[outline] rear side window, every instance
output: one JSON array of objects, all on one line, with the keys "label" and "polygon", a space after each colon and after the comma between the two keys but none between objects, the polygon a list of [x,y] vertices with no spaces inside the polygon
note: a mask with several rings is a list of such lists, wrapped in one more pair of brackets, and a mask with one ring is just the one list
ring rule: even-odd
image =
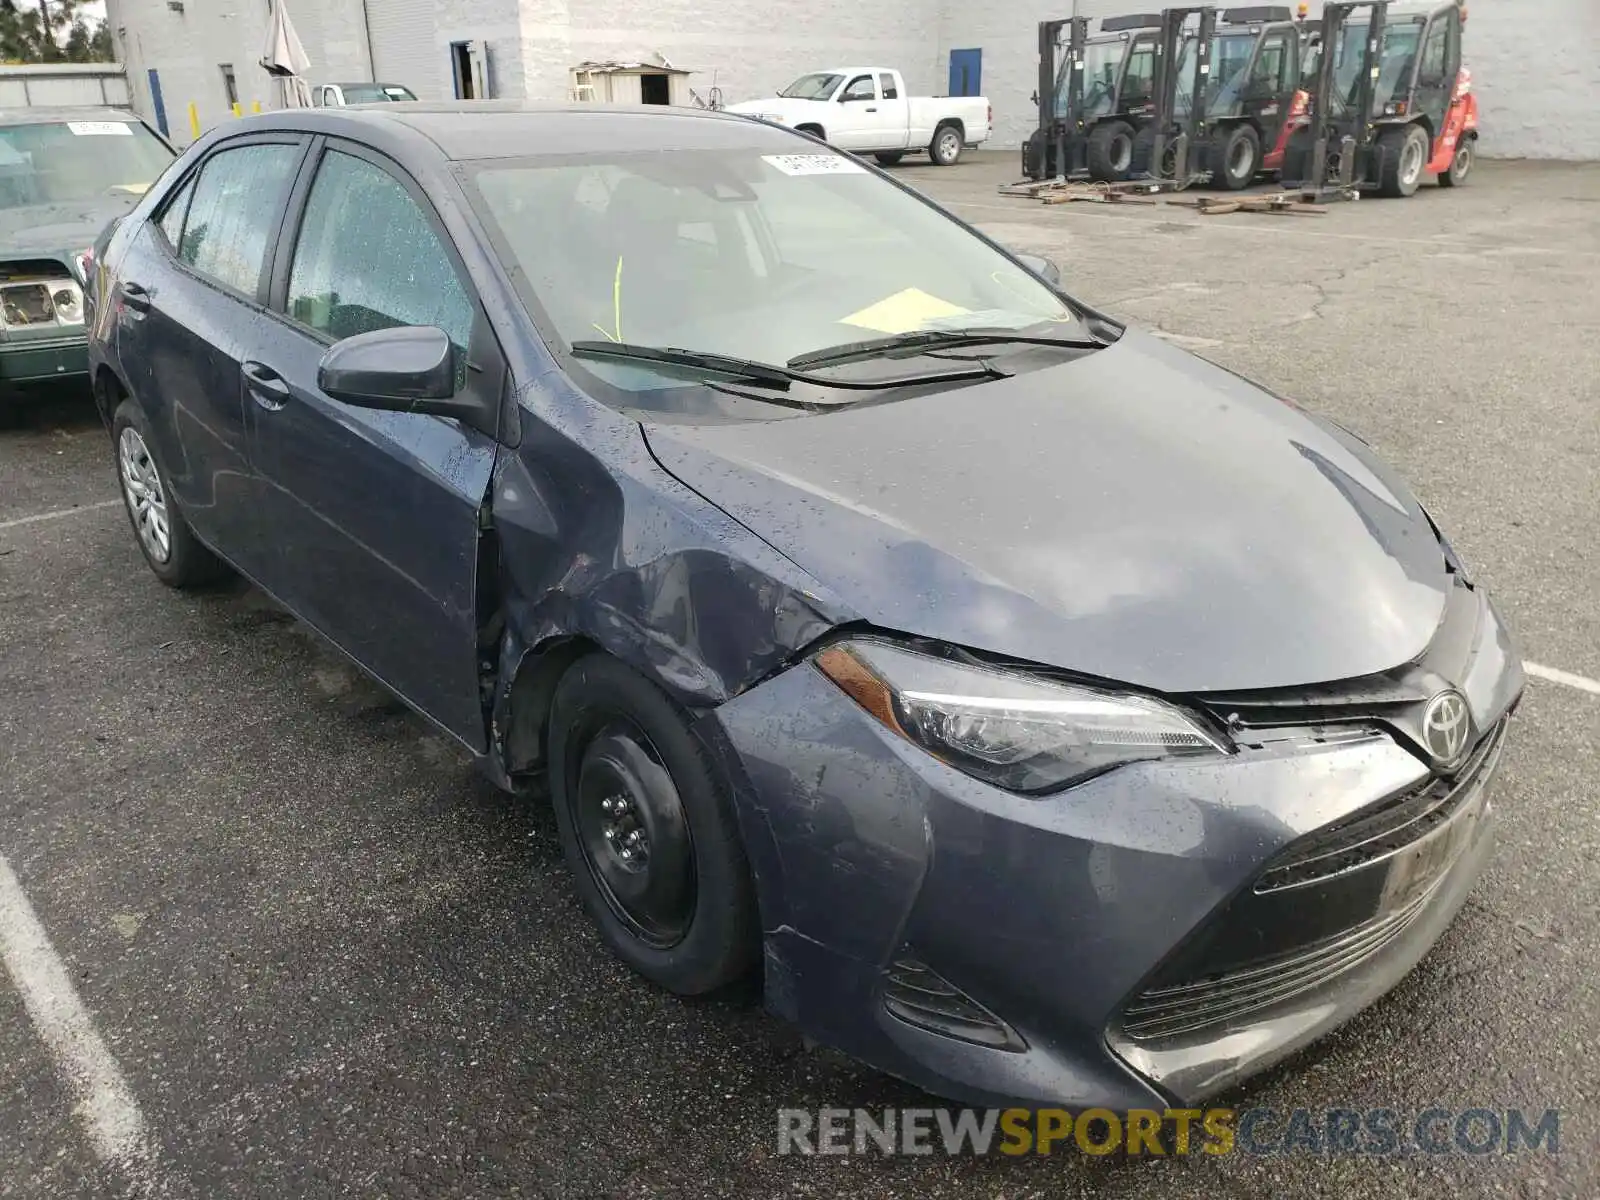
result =
[{"label": "rear side window", "polygon": [[437,326],[446,332],[457,349],[458,386],[462,379],[475,308],[432,224],[404,186],[393,175],[363,159],[331,150],[323,159],[307,203],[290,274],[287,311],[294,320],[337,341],[360,333],[399,326]]},{"label": "rear side window", "polygon": [[254,144],[218,152],[206,161],[193,188],[178,247],[180,259],[204,274],[247,296],[256,295],[270,241],[275,234],[282,203],[301,151],[298,145]]}]

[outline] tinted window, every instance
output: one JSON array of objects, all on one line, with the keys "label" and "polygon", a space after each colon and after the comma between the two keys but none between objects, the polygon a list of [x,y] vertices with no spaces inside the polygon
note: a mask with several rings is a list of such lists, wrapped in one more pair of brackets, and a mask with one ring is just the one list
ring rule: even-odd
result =
[{"label": "tinted window", "polygon": [[1448,22],[1443,19],[1435,21],[1429,32],[1424,46],[1419,80],[1436,84],[1444,79],[1448,58]]},{"label": "tinted window", "polygon": [[1120,108],[1149,102],[1153,96],[1154,51],[1152,46],[1146,45],[1135,50],[1129,57],[1121,92]]},{"label": "tinted window", "polygon": [[165,209],[157,223],[171,245],[176,248],[179,244],[184,220],[194,188],[192,179],[182,186],[172,197],[167,200]]},{"label": "tinted window", "polygon": [[891,74],[884,73],[879,76],[879,82],[883,99],[898,99],[898,91],[895,85],[894,78]]},{"label": "tinted window", "polygon": [[402,184],[385,170],[347,154],[331,152],[324,157],[309,197],[291,269],[287,310],[295,320],[336,340],[379,329],[411,325],[441,327],[457,347],[458,384],[464,369],[475,309],[431,223]]},{"label": "tinted window", "polygon": [[301,152],[299,145],[255,144],[217,152],[206,162],[193,189],[179,247],[179,257],[199,271],[250,297],[256,293],[270,239],[275,235],[282,202]]},{"label": "tinted window", "polygon": [[876,99],[876,94],[871,76],[860,76],[851,81],[840,97],[842,101],[862,101]]},{"label": "tinted window", "polygon": [[1252,73],[1250,91],[1257,96],[1267,96],[1281,91],[1285,84],[1284,71],[1288,56],[1287,40],[1279,35],[1267,40],[1263,45]]}]

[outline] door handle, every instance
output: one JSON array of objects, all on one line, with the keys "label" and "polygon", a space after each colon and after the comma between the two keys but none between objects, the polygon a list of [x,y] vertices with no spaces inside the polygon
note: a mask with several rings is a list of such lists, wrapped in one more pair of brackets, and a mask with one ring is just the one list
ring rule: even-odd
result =
[{"label": "door handle", "polygon": [[136,313],[148,313],[151,306],[151,300],[148,290],[141,285],[131,281],[123,281],[120,286],[120,292],[123,306]]},{"label": "door handle", "polygon": [[265,364],[255,361],[245,361],[241,368],[247,390],[260,406],[270,411],[275,411],[284,407],[291,395],[289,386],[279,373]]},{"label": "door handle", "polygon": [[865,111],[870,113],[874,113],[878,111],[877,106],[866,107]]}]

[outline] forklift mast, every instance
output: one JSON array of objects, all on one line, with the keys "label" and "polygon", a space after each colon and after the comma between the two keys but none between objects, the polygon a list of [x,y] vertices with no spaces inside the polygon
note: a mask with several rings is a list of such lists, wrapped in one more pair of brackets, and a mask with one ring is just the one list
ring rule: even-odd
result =
[{"label": "forklift mast", "polygon": [[[1074,171],[1083,169],[1082,138],[1074,136],[1073,123],[1082,124],[1084,47],[1087,38],[1088,18],[1076,17],[1042,22],[1039,26],[1039,47],[1037,100],[1041,158],[1046,147],[1053,148],[1052,160],[1057,175],[1070,178]],[[1063,28],[1068,34],[1064,48],[1061,38]],[[1064,50],[1065,58],[1058,61],[1058,52]],[[1046,173],[1041,161],[1041,174]]]},{"label": "forklift mast", "polygon": [[[1211,66],[1210,59],[1216,23],[1215,6],[1168,8],[1162,12],[1161,36],[1156,48],[1155,99],[1149,127],[1154,133],[1148,166],[1150,176],[1184,187],[1201,175],[1191,161],[1208,134],[1205,101]],[[1178,76],[1185,38],[1193,36],[1195,60],[1192,79],[1187,81],[1189,91],[1186,97],[1179,91],[1187,82]],[[1189,35],[1184,31],[1190,17],[1197,17],[1197,29]]]},{"label": "forklift mast", "polygon": [[[1354,185],[1357,161],[1362,151],[1375,140],[1374,101],[1389,0],[1329,0],[1322,13],[1319,70],[1310,101],[1311,156],[1304,190],[1307,195],[1320,194],[1327,190],[1346,191]],[[1362,56],[1356,76],[1356,93],[1351,104],[1336,112],[1337,70],[1341,36],[1353,13],[1362,9],[1370,10]],[[1330,180],[1328,156],[1331,147],[1336,155],[1336,172]]]}]

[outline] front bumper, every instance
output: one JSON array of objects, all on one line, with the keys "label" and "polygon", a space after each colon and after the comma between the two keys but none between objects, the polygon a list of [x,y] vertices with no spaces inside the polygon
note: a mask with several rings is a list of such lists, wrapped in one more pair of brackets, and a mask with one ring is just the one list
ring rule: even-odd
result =
[{"label": "front bumper", "polygon": [[87,375],[87,337],[81,331],[75,334],[48,338],[0,342],[0,383],[18,384],[57,379],[65,379]]},{"label": "front bumper", "polygon": [[[1493,820],[1487,797],[1508,709],[1522,683],[1488,604],[1478,643],[1499,656],[1499,677],[1468,693],[1484,742],[1456,783],[1443,784],[1395,734],[1369,721],[1336,732],[1283,729],[1223,761],[1132,764],[1045,799],[1025,799],[975,782],[885,731],[810,665],[799,666],[734,699],[704,719],[704,732],[731,778],[766,923],[767,1006],[818,1039],[938,1094],[985,1105],[1147,1108],[1196,1102],[1240,1082],[1352,1016],[1403,978],[1448,926],[1490,853]],[[1342,857],[1322,853],[1341,837],[1368,848]],[[1411,827],[1395,816],[1428,811]],[[1387,842],[1364,836],[1377,822]]]}]

